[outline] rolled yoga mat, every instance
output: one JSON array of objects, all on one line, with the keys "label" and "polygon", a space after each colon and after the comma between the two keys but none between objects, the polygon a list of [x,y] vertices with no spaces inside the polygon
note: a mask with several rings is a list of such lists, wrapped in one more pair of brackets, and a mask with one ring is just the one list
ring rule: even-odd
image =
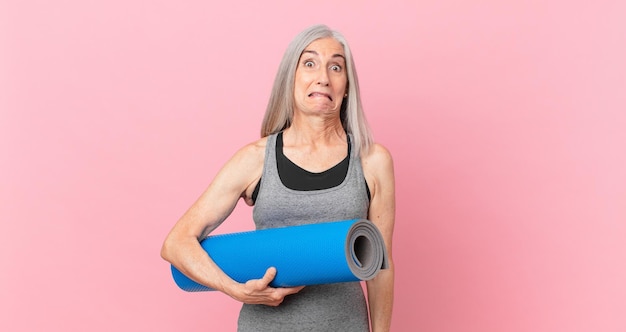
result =
[{"label": "rolled yoga mat", "polygon": [[[380,270],[388,267],[387,255],[383,238],[376,226],[366,219],[352,219],[354,220],[337,221],[259,230],[210,236],[201,241],[201,246],[222,270],[235,281],[243,283],[249,280],[262,278],[268,268],[274,266],[277,271],[275,278],[269,285],[273,287],[286,287],[366,280],[373,279]],[[171,269],[174,280],[181,289],[192,292],[213,290],[190,279],[172,265]]]}]

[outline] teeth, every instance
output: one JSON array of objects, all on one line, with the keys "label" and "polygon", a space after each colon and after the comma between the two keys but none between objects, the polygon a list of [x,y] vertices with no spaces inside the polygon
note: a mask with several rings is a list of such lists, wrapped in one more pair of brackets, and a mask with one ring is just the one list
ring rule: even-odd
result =
[{"label": "teeth", "polygon": [[319,93],[315,92],[308,95],[310,97],[314,95],[323,96],[327,97],[328,99],[332,101],[332,97],[329,96],[322,93]]}]

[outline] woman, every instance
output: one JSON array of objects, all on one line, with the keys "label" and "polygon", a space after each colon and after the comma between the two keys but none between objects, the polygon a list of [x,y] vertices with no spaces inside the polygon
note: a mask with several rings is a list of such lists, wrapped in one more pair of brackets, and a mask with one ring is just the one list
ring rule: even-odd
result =
[{"label": "woman", "polygon": [[[243,303],[238,324],[238,331],[369,331],[368,308],[372,331],[389,331],[392,310],[394,270],[392,256],[392,237],[395,213],[395,190],[392,158],[384,147],[373,142],[361,106],[357,77],[351,53],[344,36],[319,24],[302,31],[288,46],[280,65],[262,125],[261,139],[242,148],[223,166],[207,189],[174,226],[163,244],[161,256],[195,281],[222,292]],[[278,271],[270,267],[261,279],[240,283],[234,281],[217,266],[198,243],[224,221],[232,211],[240,198],[253,207],[253,218],[257,229],[330,221],[365,218],[373,222],[383,234],[389,258],[389,269],[381,270],[374,279],[366,282],[368,297],[366,302],[360,283],[356,282],[286,288],[273,288],[268,286]]]}]

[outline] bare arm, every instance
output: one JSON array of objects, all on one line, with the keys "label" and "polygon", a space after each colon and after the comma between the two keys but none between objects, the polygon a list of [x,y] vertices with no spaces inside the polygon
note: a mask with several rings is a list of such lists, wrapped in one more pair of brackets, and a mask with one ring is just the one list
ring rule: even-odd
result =
[{"label": "bare arm", "polygon": [[384,239],[389,259],[389,269],[381,270],[375,278],[367,282],[369,308],[373,332],[387,332],[390,328],[393,305],[394,283],[394,265],[392,255],[392,241],[395,218],[395,183],[392,157],[384,147],[375,144],[371,153],[363,159],[363,166],[366,178],[372,194],[368,218],[379,228]]},{"label": "bare arm", "polygon": [[236,282],[224,273],[213,261],[200,245],[200,241],[221,224],[230,214],[241,197],[248,198],[247,194],[260,176],[263,167],[264,139],[245,147],[238,151],[223,167],[218,173],[213,181],[198,199],[178,221],[167,236],[161,250],[161,256],[190,278],[199,283],[222,292],[241,302],[247,303],[273,305],[279,305],[285,296],[298,291],[302,288],[273,288],[268,286],[276,273],[274,268],[268,269],[262,279],[252,280],[244,284]]}]

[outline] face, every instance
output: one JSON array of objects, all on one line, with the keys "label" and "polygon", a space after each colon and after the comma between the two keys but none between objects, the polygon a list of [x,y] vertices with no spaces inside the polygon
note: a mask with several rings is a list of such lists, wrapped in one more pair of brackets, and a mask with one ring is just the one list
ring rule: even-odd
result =
[{"label": "face", "polygon": [[306,47],[301,56],[296,70],[294,90],[295,109],[307,113],[315,113],[324,114],[339,113],[343,98],[347,91],[347,80],[345,54],[343,47],[338,41],[332,38],[322,38],[314,41]]}]

